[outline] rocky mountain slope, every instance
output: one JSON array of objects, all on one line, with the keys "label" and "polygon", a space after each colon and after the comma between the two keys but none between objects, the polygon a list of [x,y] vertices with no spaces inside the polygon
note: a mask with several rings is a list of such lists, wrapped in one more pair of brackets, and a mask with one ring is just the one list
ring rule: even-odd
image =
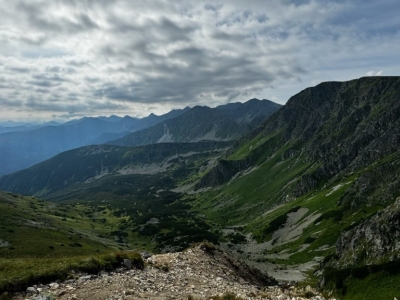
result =
[{"label": "rocky mountain slope", "polygon": [[[234,234],[247,234],[247,242],[235,245],[238,254],[250,259],[254,265],[275,263],[282,264],[302,264],[333,255],[336,243],[341,233],[353,236],[352,228],[370,218],[383,208],[394,209],[391,205],[400,194],[400,154],[399,150],[400,136],[400,77],[375,77],[343,82],[329,82],[307,89],[292,97],[285,106],[249,136],[243,138],[235,149],[197,183],[197,189],[211,188],[211,192],[199,193],[199,209],[215,222],[225,223],[226,236]],[[361,239],[356,251],[350,253],[360,266],[368,264],[363,254],[372,259],[373,244]],[[391,247],[389,252],[377,257],[395,257],[396,247]],[[371,234],[376,231],[372,222],[362,229]],[[393,278],[398,275],[382,275],[382,278]],[[242,233],[234,228],[239,225],[243,227]],[[349,290],[342,293],[349,295],[355,291]]]},{"label": "rocky mountain slope", "polygon": [[[393,281],[399,279],[400,269],[400,196],[393,204],[388,206],[349,230],[342,232],[336,243],[336,250],[334,254],[325,258],[320,267],[322,273],[320,277],[319,286],[339,289],[345,293],[353,283],[354,279],[361,280],[368,277],[373,278],[379,278],[384,274]],[[347,278],[354,278],[352,281]]]},{"label": "rocky mountain slope", "polygon": [[336,268],[343,268],[351,266],[379,264],[386,262],[394,262],[400,259],[400,198],[398,198],[394,204],[387,207],[355,227],[347,231],[342,233],[336,244],[336,256],[326,264]]},{"label": "rocky mountain slope", "polygon": [[199,106],[194,107],[179,117],[167,120],[149,128],[107,143],[110,144],[124,146],[137,146],[156,143],[175,142],[195,142],[203,140],[232,140],[240,137],[278,110],[281,106],[268,100],[263,100],[253,99],[243,103],[233,103],[212,108]]},{"label": "rocky mountain slope", "polygon": [[63,283],[54,283],[28,288],[28,294],[14,296],[14,300],[29,299],[45,299],[56,296],[59,300],[76,299],[158,299],[259,299],[301,300],[306,299],[321,300],[326,299],[314,289],[309,286],[304,288],[284,286],[277,286],[275,281],[262,274],[231,258],[222,252],[202,244],[189,249],[183,252],[157,255],[152,256],[146,260],[147,264],[144,270],[124,268],[110,273],[102,272],[98,275],[82,275]]},{"label": "rocky mountain slope", "polygon": [[[257,145],[260,152],[262,148],[273,152],[277,151],[285,145],[289,145],[284,149],[283,158],[303,155],[307,161],[321,163],[317,168],[303,177],[296,188],[296,195],[304,194],[324,180],[332,178],[340,172],[349,173],[373,163],[390,154],[396,152],[399,147],[399,124],[400,106],[398,100],[400,94],[398,77],[384,77],[382,78],[367,78],[346,82],[333,82],[323,83],[313,88],[309,88],[292,97],[280,112],[276,114],[265,123],[261,136],[275,135],[273,140],[263,141]],[[252,149],[246,155],[246,159],[259,159],[264,153],[258,153],[256,149]]]},{"label": "rocky mountain slope", "polygon": [[147,129],[130,134],[120,139],[108,142],[108,144],[123,146],[138,146],[157,143],[180,142],[195,142],[203,140],[231,140],[240,136],[245,133],[246,128],[239,125],[233,120],[222,115],[210,108],[197,106],[193,108],[184,114],[174,119],[167,120]]},{"label": "rocky mountain slope", "polygon": [[231,103],[224,105],[216,106],[215,110],[225,116],[232,118],[236,123],[241,124],[245,124],[254,122],[258,120],[262,120],[271,115],[281,107],[281,105],[265,99],[264,100],[260,100],[253,98],[244,103]]}]

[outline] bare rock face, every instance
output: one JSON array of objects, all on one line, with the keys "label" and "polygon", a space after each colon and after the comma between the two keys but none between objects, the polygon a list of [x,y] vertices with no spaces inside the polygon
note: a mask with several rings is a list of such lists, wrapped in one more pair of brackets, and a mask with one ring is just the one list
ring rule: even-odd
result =
[{"label": "bare rock face", "polygon": [[303,288],[288,286],[277,286],[275,280],[244,264],[236,261],[221,251],[208,244],[200,244],[183,252],[154,255],[147,259],[147,267],[143,270],[132,269],[110,273],[103,272],[96,276],[90,276],[90,279],[82,280],[83,276],[58,284],[57,288],[51,288],[55,285],[38,286],[39,293],[35,295],[29,294],[16,295],[14,300],[27,299],[31,300],[46,296],[63,300],[91,299],[95,300],[106,299],[210,299],[215,296],[234,295],[239,299],[266,299],[297,300],[306,299],[325,300],[314,288],[308,287]]},{"label": "bare rock face", "polygon": [[400,198],[398,198],[395,203],[380,211],[372,217],[350,230],[343,233],[337,241],[336,248],[337,259],[331,260],[330,265],[335,268],[342,268],[355,265],[381,263],[387,261],[399,260],[400,246]]}]

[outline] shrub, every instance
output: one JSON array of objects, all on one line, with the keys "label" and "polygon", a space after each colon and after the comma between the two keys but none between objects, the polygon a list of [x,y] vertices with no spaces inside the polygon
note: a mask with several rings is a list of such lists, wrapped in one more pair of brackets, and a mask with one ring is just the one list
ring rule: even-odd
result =
[{"label": "shrub", "polygon": [[169,265],[165,264],[166,265],[162,265],[161,268],[163,271],[168,272],[170,269]]},{"label": "shrub", "polygon": [[228,237],[230,241],[231,242],[235,244],[241,244],[246,242],[247,240],[245,236],[241,234],[237,233],[233,234],[230,234],[226,237]]},{"label": "shrub", "polygon": [[315,237],[308,237],[304,240],[304,244],[309,244],[313,243],[316,239]]},{"label": "shrub", "polygon": [[342,220],[343,216],[344,215],[346,211],[342,208],[340,209],[332,210],[325,213],[318,217],[314,222],[314,224],[316,224],[326,219],[333,219],[333,221],[337,222]]},{"label": "shrub", "polygon": [[308,299],[313,297],[316,296],[313,292],[309,291],[306,291],[304,295],[304,297],[308,298]]},{"label": "shrub", "polygon": [[151,262],[150,263],[154,268],[165,271],[166,272],[168,272],[170,269],[169,265],[165,264],[157,264],[157,263],[155,264]]},{"label": "shrub", "polygon": [[216,247],[211,243],[207,242],[203,242],[200,247],[200,249],[204,251],[209,253],[213,253],[216,249]]},{"label": "shrub", "polygon": [[132,263],[132,266],[138,269],[144,269],[145,264],[143,259],[141,255],[137,252],[119,252],[114,255],[119,263],[123,262],[124,259],[130,259]]},{"label": "shrub", "polygon": [[6,292],[0,295],[0,300],[10,300],[13,298]]}]

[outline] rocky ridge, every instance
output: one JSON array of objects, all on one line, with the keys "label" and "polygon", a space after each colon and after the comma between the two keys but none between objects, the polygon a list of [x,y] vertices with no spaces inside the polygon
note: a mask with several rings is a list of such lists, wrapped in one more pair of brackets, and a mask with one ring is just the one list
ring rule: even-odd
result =
[{"label": "rocky ridge", "polygon": [[223,299],[218,297],[229,294],[236,295],[237,299],[255,299],[298,300],[305,299],[324,300],[325,298],[314,289],[310,287],[278,286],[275,280],[241,263],[234,260],[222,252],[207,244],[200,244],[183,252],[154,255],[147,259],[147,265],[143,270],[129,269],[129,262],[125,262],[125,269],[121,268],[109,273],[102,272],[97,275],[81,275],[61,283],[54,283],[29,287],[26,292],[15,296],[13,300],[39,300],[58,299],[63,300],[96,299]]}]

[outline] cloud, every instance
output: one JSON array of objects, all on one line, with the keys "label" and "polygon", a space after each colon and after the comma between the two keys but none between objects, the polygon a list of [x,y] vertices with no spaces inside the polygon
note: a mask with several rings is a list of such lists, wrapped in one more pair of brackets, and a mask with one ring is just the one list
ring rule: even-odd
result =
[{"label": "cloud", "polygon": [[[87,14],[79,10],[75,11],[69,10],[65,7],[61,7],[61,11],[57,11],[54,5],[47,1],[19,1],[16,7],[28,21],[28,23],[31,27],[47,33],[77,33],[98,28],[99,28],[98,24]],[[63,10],[67,11],[65,15],[61,13]]]},{"label": "cloud", "polygon": [[382,69],[381,71],[370,71],[366,73],[366,76],[381,76],[383,73]]},{"label": "cloud", "polygon": [[104,1],[87,0],[77,1],[23,0],[12,2],[0,0],[0,45],[0,68],[1,80],[0,118],[8,118],[11,109],[21,116],[38,112],[49,116],[126,114],[141,115],[156,107],[157,114],[188,105],[216,105],[233,101],[244,101],[253,97],[266,98],[283,103],[292,95],[308,86],[329,80],[345,80],[369,74],[376,76],[383,74],[395,75],[400,64],[397,50],[400,46],[399,20],[396,13],[400,8],[397,0],[364,1],[270,0],[227,1],[217,0],[212,2],[188,0],[166,1]]}]

